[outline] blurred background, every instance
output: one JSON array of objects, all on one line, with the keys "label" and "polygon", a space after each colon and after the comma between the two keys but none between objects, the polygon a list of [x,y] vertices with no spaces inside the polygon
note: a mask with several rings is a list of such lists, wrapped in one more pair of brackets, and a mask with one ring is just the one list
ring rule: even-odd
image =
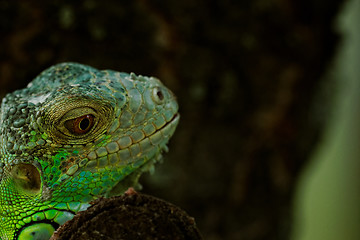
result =
[{"label": "blurred background", "polygon": [[166,200],[182,208],[194,217],[205,239],[278,240],[359,239],[359,167],[358,158],[359,126],[358,94],[359,86],[359,0],[256,0],[252,1],[218,0],[150,1],[146,0],[100,1],[93,0],[63,1],[0,0],[0,96],[26,85],[44,69],[56,63],[67,61],[80,62],[101,69],[110,69],[158,77],[178,96],[182,121],[169,145],[170,152],[165,155],[164,163],[157,166],[155,175],[142,177],[143,192]]},{"label": "blurred background", "polygon": [[295,220],[293,236],[293,240],[302,240],[325,239],[329,240],[346,239],[360,239],[360,209],[359,205],[360,199],[360,186],[359,175],[360,163],[359,159],[360,153],[359,143],[360,129],[358,122],[360,115],[358,104],[360,100],[360,70],[358,66],[360,62],[360,0],[347,1],[340,13],[335,24],[336,29],[342,34],[342,39],[338,47],[331,67],[327,69],[326,79],[333,79],[336,83],[336,94],[333,100],[332,113],[325,128],[323,139],[310,159],[310,162],[300,179],[295,200]]}]

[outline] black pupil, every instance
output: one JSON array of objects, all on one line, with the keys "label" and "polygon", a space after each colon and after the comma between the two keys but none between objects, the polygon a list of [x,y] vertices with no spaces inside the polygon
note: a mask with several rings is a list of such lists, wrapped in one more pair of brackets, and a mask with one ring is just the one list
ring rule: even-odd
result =
[{"label": "black pupil", "polygon": [[164,96],[161,90],[159,90],[157,91],[157,95],[159,99],[159,100],[163,100],[164,98]]},{"label": "black pupil", "polygon": [[81,130],[86,130],[90,125],[90,120],[88,118],[84,118],[83,121],[82,119],[79,126]]}]

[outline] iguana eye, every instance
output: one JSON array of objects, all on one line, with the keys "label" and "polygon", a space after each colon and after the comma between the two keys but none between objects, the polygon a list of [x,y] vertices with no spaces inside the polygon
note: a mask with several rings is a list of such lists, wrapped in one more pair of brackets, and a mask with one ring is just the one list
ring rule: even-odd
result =
[{"label": "iguana eye", "polygon": [[78,135],[82,135],[87,133],[91,130],[94,125],[95,121],[94,120],[95,117],[93,115],[89,114],[65,121],[65,127],[72,133]]},{"label": "iguana eye", "polygon": [[90,142],[106,131],[112,121],[111,120],[114,112],[112,107],[107,102],[95,103],[92,101],[83,100],[79,99],[76,103],[68,104],[59,104],[55,107],[46,111],[46,114],[43,119],[44,125],[51,126],[47,130],[48,134],[52,136],[57,143],[68,144],[85,144]]}]

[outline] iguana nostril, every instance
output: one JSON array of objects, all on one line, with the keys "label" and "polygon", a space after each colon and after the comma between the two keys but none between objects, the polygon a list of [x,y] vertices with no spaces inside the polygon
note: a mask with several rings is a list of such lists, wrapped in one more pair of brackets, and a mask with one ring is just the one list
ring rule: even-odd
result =
[{"label": "iguana nostril", "polygon": [[156,87],[153,89],[153,93],[152,97],[155,102],[155,103],[160,104],[164,101],[165,97],[163,91],[160,87]]}]

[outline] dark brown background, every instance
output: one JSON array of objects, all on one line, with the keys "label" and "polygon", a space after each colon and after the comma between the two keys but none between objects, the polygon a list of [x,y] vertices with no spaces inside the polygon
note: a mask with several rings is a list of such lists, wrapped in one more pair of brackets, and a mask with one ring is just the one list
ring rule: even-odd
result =
[{"label": "dark brown background", "polygon": [[148,1],[144,0],[74,1],[12,1],[0,0],[0,97],[8,92],[25,86],[41,71],[53,64],[65,61],[74,61],[91,65],[101,69],[111,69],[158,77],[177,94],[180,106],[181,122],[175,135],[170,144],[170,153],[166,154],[164,164],[158,166],[155,176],[141,178],[145,192],[164,199],[181,207],[194,217],[205,239],[230,239],[253,240],[288,239],[292,221],[292,198],[297,177],[319,138],[322,127],[326,122],[327,99],[322,92],[324,81],[320,81],[325,69],[333,54],[337,37],[332,30],[333,19],[339,9],[341,1],[329,0],[259,0],[250,1],[230,0],[186,0]]}]

